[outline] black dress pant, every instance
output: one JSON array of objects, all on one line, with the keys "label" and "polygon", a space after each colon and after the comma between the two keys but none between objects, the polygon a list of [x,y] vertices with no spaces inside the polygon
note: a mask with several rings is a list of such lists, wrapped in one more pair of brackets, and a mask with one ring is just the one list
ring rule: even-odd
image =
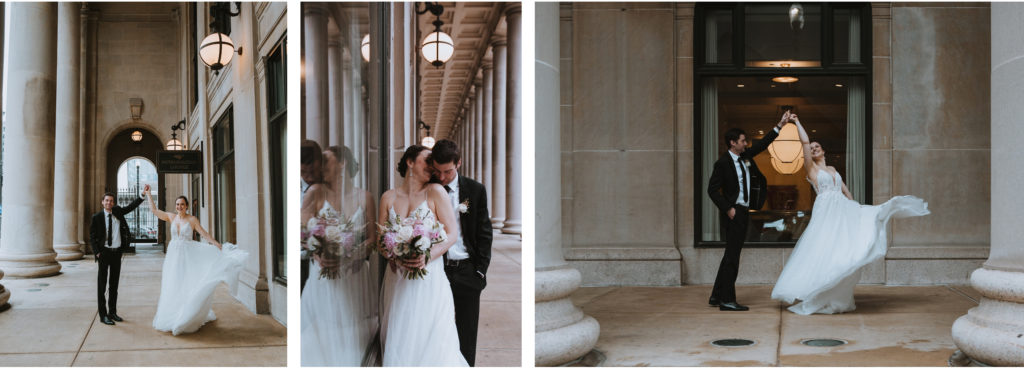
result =
[{"label": "black dress pant", "polygon": [[[108,250],[104,250],[100,255],[98,259],[99,269],[97,283],[98,309],[100,317],[110,314],[116,314],[116,305],[118,292],[119,276],[121,267],[122,255],[120,252],[115,252]],[[108,278],[109,274],[109,296],[105,298],[105,292],[107,288]]]},{"label": "black dress pant", "polygon": [[740,205],[735,205],[735,216],[731,220],[726,213],[721,214],[721,230],[726,243],[725,251],[718,270],[711,297],[716,299],[721,303],[736,302],[735,283],[737,278],[741,251],[745,241],[749,220],[749,209]]},{"label": "black dress pant", "polygon": [[476,273],[475,266],[467,260],[459,261],[457,266],[445,266],[445,271],[450,283],[454,301],[456,326],[460,344],[460,349],[469,366],[475,366],[475,356],[480,308],[480,297],[484,283]]}]

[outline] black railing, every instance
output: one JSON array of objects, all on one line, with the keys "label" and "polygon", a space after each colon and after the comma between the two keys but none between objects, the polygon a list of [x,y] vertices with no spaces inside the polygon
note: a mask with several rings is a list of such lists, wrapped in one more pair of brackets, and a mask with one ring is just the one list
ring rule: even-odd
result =
[{"label": "black railing", "polygon": [[[159,230],[158,220],[152,212],[148,203],[143,202],[143,204],[125,216],[131,235],[136,242],[143,241],[157,241]],[[118,194],[117,205],[123,207],[132,203],[140,194],[136,188],[118,189]]]}]

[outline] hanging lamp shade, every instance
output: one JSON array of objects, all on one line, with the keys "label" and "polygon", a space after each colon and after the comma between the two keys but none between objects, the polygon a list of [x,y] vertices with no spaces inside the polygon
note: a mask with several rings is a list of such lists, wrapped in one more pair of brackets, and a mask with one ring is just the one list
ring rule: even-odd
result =
[{"label": "hanging lamp shade", "polygon": [[438,29],[425,37],[421,46],[421,50],[423,57],[435,67],[440,67],[452,57],[454,53],[454,43],[452,38],[447,34]]},{"label": "hanging lamp shade", "polygon": [[206,65],[216,72],[230,62],[235,52],[233,42],[227,35],[220,33],[213,33],[208,36],[201,42],[199,51],[200,57]]},{"label": "hanging lamp shade", "polygon": [[803,146],[799,138],[799,134],[795,124],[791,123],[787,123],[780,131],[778,136],[768,147],[771,157],[771,161],[773,168],[781,174],[789,175],[794,174],[802,168],[804,162],[803,153]]},{"label": "hanging lamp shade", "polygon": [[366,34],[361,41],[361,54],[365,62],[370,62],[370,43],[369,34]]},{"label": "hanging lamp shade", "polygon": [[421,141],[421,145],[428,148],[431,148],[435,145],[436,141],[433,137],[427,136],[428,137],[424,137]]}]

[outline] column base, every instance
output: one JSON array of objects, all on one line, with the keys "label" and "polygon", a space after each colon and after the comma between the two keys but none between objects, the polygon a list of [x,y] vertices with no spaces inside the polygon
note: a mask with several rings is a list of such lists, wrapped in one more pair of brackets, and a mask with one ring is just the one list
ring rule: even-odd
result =
[{"label": "column base", "polygon": [[956,354],[950,359],[950,364],[968,364],[972,363],[991,366],[1024,366],[1024,352],[1021,348],[1024,342],[1020,335],[1024,330],[1024,322],[1020,318],[1024,313],[1024,273],[979,268],[971,274],[971,286],[982,294],[982,299],[977,307],[970,309],[967,314],[957,319],[952,326],[952,335],[954,342],[965,357],[961,357]]},{"label": "column base", "polygon": [[61,270],[61,266],[55,259],[57,254],[53,252],[42,254],[18,255],[5,255],[0,261],[0,268],[5,269],[6,275],[12,277],[32,278],[49,276],[58,274]]},{"label": "column base", "polygon": [[505,221],[501,231],[506,234],[522,235],[522,228],[521,221],[515,220],[517,221]]},{"label": "column base", "polygon": [[[9,308],[8,302],[11,295],[10,291],[5,288],[1,283],[0,286],[0,312],[1,312]],[[0,279],[4,278],[4,272],[0,269]]]},{"label": "column base", "polygon": [[69,261],[82,259],[84,255],[81,249],[81,245],[77,243],[73,243],[69,244],[55,244],[54,249],[57,253],[56,261]]},{"label": "column base", "polygon": [[567,266],[560,267],[536,271],[535,308],[535,362],[537,366],[556,366],[576,360],[590,352],[596,345],[600,330],[600,324],[593,318],[583,314],[582,310],[573,305],[570,296],[581,284],[581,274],[576,270]]},{"label": "column base", "polygon": [[492,229],[500,229],[504,227],[504,218],[502,217],[492,217],[491,219]]}]

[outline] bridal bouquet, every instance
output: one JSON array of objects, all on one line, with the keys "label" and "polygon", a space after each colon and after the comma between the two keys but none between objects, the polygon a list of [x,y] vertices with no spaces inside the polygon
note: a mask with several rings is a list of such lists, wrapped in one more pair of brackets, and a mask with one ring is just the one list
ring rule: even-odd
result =
[{"label": "bridal bouquet", "polygon": [[[425,214],[415,214],[404,219],[393,216],[383,225],[378,225],[379,231],[377,249],[388,261],[412,259],[422,255],[429,259],[431,246],[444,241],[448,238],[443,226],[434,216]],[[415,269],[404,274],[407,279],[420,279],[427,273],[426,269]]]},{"label": "bridal bouquet", "polygon": [[311,219],[302,227],[302,236],[303,248],[310,250],[316,255],[325,260],[340,261],[341,267],[321,267],[319,278],[337,279],[343,269],[349,267],[358,268],[359,261],[352,261],[358,258],[362,245],[361,234],[354,230],[353,223],[349,222],[342,215],[332,211],[323,211]]}]

